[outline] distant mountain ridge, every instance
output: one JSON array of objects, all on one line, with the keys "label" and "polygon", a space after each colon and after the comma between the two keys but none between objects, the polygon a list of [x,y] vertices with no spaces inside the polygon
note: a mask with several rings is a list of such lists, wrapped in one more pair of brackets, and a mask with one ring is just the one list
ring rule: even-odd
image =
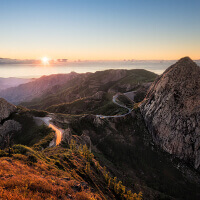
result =
[{"label": "distant mountain ridge", "polygon": [[64,83],[65,83],[75,77],[79,75],[78,74],[74,72],[73,72],[69,74],[62,74],[46,76],[42,76],[41,78],[36,79],[33,81],[28,83],[22,84],[16,87],[14,87],[1,91],[0,92],[0,96],[4,98],[8,101],[16,104],[23,101],[28,101],[36,97],[41,95],[47,90],[56,85],[61,85]]},{"label": "distant mountain ridge", "polygon": [[125,70],[113,70],[99,71],[94,73],[90,73],[78,74],[74,72],[67,74],[61,74],[46,76],[44,76],[29,83],[20,85],[18,87],[10,88],[6,90],[0,92],[0,96],[6,99],[6,100],[15,104],[20,104],[29,108],[40,109],[45,109],[51,106],[64,103],[69,103],[79,99],[92,96],[99,92],[105,92],[110,94],[114,94],[119,91],[124,92],[130,91],[139,87],[146,82],[153,82],[157,76],[157,75],[151,72],[144,70],[139,69],[129,70]]},{"label": "distant mountain ridge", "polygon": [[13,77],[7,78],[1,78],[0,76],[0,91],[13,87],[17,87],[18,85],[27,83],[33,81],[34,79],[17,78]]},{"label": "distant mountain ridge", "polygon": [[[21,103],[23,106],[34,109],[46,109],[51,106],[66,103],[72,103],[77,100],[80,100],[80,103],[83,103],[82,99],[89,98],[92,96],[98,96],[104,92],[104,95],[100,95],[102,98],[96,98],[102,101],[106,102],[111,100],[113,95],[118,92],[126,92],[134,90],[143,87],[143,84],[147,82],[153,82],[157,76],[157,75],[151,72],[144,70],[137,70],[112,70],[100,71],[93,73],[79,74],[74,78],[63,84],[59,86],[56,85],[45,91],[40,97],[32,99],[31,101]],[[100,105],[103,106],[103,104]]]}]

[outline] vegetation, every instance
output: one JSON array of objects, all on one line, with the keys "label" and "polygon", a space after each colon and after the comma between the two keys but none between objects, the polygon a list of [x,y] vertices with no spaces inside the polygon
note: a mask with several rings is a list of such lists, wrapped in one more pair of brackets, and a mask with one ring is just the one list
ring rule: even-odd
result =
[{"label": "vegetation", "polygon": [[132,101],[127,97],[124,95],[119,95],[117,99],[118,102],[121,103],[127,107],[131,109],[132,109],[134,105],[133,101]]},{"label": "vegetation", "polygon": [[55,132],[51,130],[51,132],[43,138],[37,143],[33,145],[33,148],[37,150],[42,150],[48,147],[50,143],[55,137]]},{"label": "vegetation", "polygon": [[80,114],[91,114],[108,115],[123,114],[127,112],[127,110],[118,106],[115,104],[110,100],[104,99],[100,100],[96,100],[96,101],[90,98],[84,98],[72,102],[70,103],[65,103],[57,105],[52,106],[48,108],[47,107],[47,111],[55,113]]},{"label": "vegetation", "polygon": [[[50,142],[54,138],[55,134],[53,130],[45,125],[42,125],[38,126],[33,118],[33,113],[30,111],[24,108],[20,108],[18,112],[13,115],[12,118],[13,119],[18,122],[22,125],[22,130],[14,134],[12,139],[15,144],[20,144],[30,146],[32,146],[37,143],[38,148],[40,145],[42,148],[46,148]],[[43,115],[43,111],[38,111],[39,114],[40,112],[40,116]],[[38,112],[32,111],[35,113],[34,114]]]},{"label": "vegetation", "polygon": [[[30,102],[26,102],[22,103],[22,105],[32,109],[48,110],[50,112],[74,114],[89,113],[107,104],[112,100],[110,96],[111,92],[127,92],[127,85],[133,90],[138,89],[143,83],[150,82],[154,81],[157,75],[151,72],[141,69],[133,69],[133,70],[115,70],[111,70],[101,71],[93,73],[86,75],[81,75],[77,77],[58,87],[54,87],[50,90],[46,91],[42,96],[34,99]],[[105,93],[102,98],[95,100],[93,99],[91,104],[91,97],[95,94],[100,91]],[[123,71],[124,75],[120,78],[113,81],[113,77],[117,76]],[[103,113],[96,113],[99,114],[105,114]]]},{"label": "vegetation", "polygon": [[36,117],[46,117],[48,113],[47,111],[39,110],[37,110],[33,109],[29,111],[29,113]]},{"label": "vegetation", "polygon": [[[127,192],[126,191],[122,184],[116,192],[111,186],[107,188],[107,179],[103,173],[103,169],[97,160],[95,160],[94,156],[87,147],[86,145],[77,144],[75,140],[70,140],[69,149],[58,147],[47,148],[43,151],[38,147],[42,146],[44,138],[31,148],[20,144],[13,145],[11,149],[0,150],[0,198],[11,200],[15,199],[19,200],[24,199],[66,199],[70,198],[79,199],[114,199],[115,197],[119,199],[129,199],[128,194],[132,195],[131,191]],[[120,192],[122,187],[124,195]],[[135,194],[138,198],[139,194]],[[11,151],[10,155],[7,153]],[[92,191],[90,187],[94,188]]]},{"label": "vegetation", "polygon": [[[107,186],[112,184],[112,180],[116,175],[122,181],[124,186],[126,186],[126,191],[131,190],[138,194],[141,190],[144,194],[144,199],[170,199],[177,198],[184,199],[184,197],[195,199],[197,186],[188,181],[174,165],[171,161],[172,158],[166,153],[162,152],[153,145],[151,137],[147,130],[139,110],[137,106],[134,109],[133,114],[125,117],[114,119],[102,119],[100,122],[95,120],[97,117],[88,115],[75,117],[75,116],[65,117],[69,123],[68,126],[72,134],[82,135],[83,133],[87,133],[92,141],[94,157],[99,161],[96,165],[96,168],[102,169],[101,165],[106,167],[110,173],[111,180],[107,182]],[[92,165],[90,162],[90,169]],[[182,191],[183,187],[185,191]]]},{"label": "vegetation", "polygon": [[66,171],[60,171],[53,162],[49,162],[49,163],[35,157],[19,154],[15,154],[10,158],[0,158],[0,198],[10,200],[20,200],[31,199],[35,200],[40,199],[67,199],[71,198],[78,199],[103,199],[95,192],[93,192],[89,189],[84,189],[81,185],[81,191],[76,191],[75,189],[80,182],[81,178],[78,174],[74,173],[74,175],[76,174],[78,180],[70,176],[72,175]]},{"label": "vegetation", "polygon": [[131,191],[131,190],[126,191],[126,189],[122,182],[120,181],[117,182],[117,177],[112,178],[109,172],[107,172],[105,166],[103,169],[100,165],[99,162],[94,159],[94,155],[90,152],[86,145],[77,145],[75,140],[72,139],[70,143],[70,148],[71,152],[79,154],[81,156],[86,159],[85,167],[85,171],[88,176],[90,176],[90,171],[91,173],[90,166],[91,164],[95,166],[97,171],[104,176],[108,188],[115,194],[117,198],[131,200],[142,200],[142,192],[141,192],[138,194],[134,193],[134,195]]}]

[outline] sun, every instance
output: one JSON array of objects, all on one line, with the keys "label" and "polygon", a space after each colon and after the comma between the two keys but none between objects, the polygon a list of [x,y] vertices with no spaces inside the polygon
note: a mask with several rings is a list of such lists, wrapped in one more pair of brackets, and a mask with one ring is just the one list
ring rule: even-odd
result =
[{"label": "sun", "polygon": [[43,64],[46,65],[50,64],[49,63],[49,58],[45,57],[44,57],[41,59]]}]

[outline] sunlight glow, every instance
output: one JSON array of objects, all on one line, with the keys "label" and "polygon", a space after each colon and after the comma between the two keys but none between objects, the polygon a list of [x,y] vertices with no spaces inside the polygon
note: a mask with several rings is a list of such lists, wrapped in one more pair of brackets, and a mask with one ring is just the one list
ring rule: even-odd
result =
[{"label": "sunlight glow", "polygon": [[44,65],[48,65],[49,63],[49,61],[50,59],[46,57],[44,57],[42,58],[42,62]]}]

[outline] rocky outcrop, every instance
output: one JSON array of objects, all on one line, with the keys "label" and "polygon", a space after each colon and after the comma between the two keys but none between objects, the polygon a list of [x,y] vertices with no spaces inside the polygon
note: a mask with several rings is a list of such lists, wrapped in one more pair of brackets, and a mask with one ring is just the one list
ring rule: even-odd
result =
[{"label": "rocky outcrop", "polygon": [[17,122],[13,120],[8,120],[11,114],[17,110],[16,106],[13,105],[9,103],[5,100],[1,98],[0,99],[0,142],[1,146],[4,146],[4,142],[7,135],[12,133],[21,129],[21,125]]},{"label": "rocky outcrop", "polygon": [[0,99],[0,122],[5,119],[9,117],[11,113],[15,112],[16,110],[16,106],[13,105],[7,102],[5,99],[1,98]]},{"label": "rocky outcrop", "polygon": [[17,122],[13,120],[9,120],[3,123],[5,124],[1,125],[0,126],[0,143],[2,143],[1,146],[4,146],[4,141],[6,140],[6,136],[9,134],[12,134],[16,132],[21,130],[21,125]]},{"label": "rocky outcrop", "polygon": [[140,108],[146,124],[150,133],[152,134],[154,142],[170,154],[173,154],[182,159],[192,164],[196,169],[200,169],[200,68],[190,58],[186,57],[181,59],[176,63],[167,69],[152,85],[148,92],[144,102]]}]

